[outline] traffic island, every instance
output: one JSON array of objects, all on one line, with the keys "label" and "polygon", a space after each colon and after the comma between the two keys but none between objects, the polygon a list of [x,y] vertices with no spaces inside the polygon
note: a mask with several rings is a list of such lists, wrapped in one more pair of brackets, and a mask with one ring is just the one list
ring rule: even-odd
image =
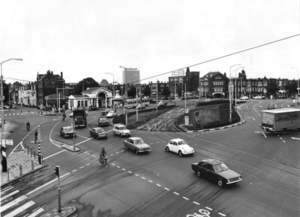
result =
[{"label": "traffic island", "polygon": [[61,212],[58,212],[58,208],[54,208],[50,210],[46,213],[41,216],[42,217],[67,217],[71,215],[76,212],[76,207],[70,206],[72,207],[68,207],[66,206],[61,208]]},{"label": "traffic island", "polygon": [[65,144],[64,143],[61,147],[68,150],[72,152],[78,152],[82,150],[76,147],[76,146]]}]

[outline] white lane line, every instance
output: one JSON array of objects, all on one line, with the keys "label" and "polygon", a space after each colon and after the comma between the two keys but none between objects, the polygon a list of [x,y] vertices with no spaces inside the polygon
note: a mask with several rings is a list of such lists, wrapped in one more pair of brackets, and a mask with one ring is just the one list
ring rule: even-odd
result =
[{"label": "white lane line", "polygon": [[80,169],[84,168],[84,166],[81,166]]},{"label": "white lane line", "polygon": [[121,169],[124,171],[127,169],[123,168]]},{"label": "white lane line", "polygon": [[174,194],[179,195],[179,193],[175,192],[173,192]]},{"label": "white lane line", "polygon": [[147,178],[144,177],[140,177],[145,180]]},{"label": "white lane line", "polygon": [[204,207],[207,209],[211,211],[214,210],[209,207]]},{"label": "white lane line", "polygon": [[129,171],[127,172],[131,174],[133,172]]},{"label": "white lane line", "polygon": [[283,139],[283,143],[287,143],[284,141]]},{"label": "white lane line", "polygon": [[159,187],[161,187],[161,185],[159,184],[155,184]]},{"label": "white lane line", "polygon": [[114,165],[116,164],[112,163],[113,166],[116,166]]},{"label": "white lane line", "polygon": [[[37,188],[26,194],[27,196],[44,187],[48,185],[49,184],[50,184],[55,181],[57,181],[56,177],[55,179],[52,180],[47,183],[43,184],[45,185],[40,186]],[[62,178],[66,176],[71,174],[69,173],[67,173],[59,177]]]},{"label": "white lane line", "polygon": [[135,176],[140,176],[137,174],[135,174]]},{"label": "white lane line", "polygon": [[199,205],[200,205],[200,203],[193,201],[194,204]]},{"label": "white lane line", "polygon": [[96,157],[95,155],[91,155],[91,156]]},{"label": "white lane line", "polygon": [[117,155],[119,152],[116,152]]},{"label": "white lane line", "polygon": [[113,156],[115,154],[110,154],[110,156]]},{"label": "white lane line", "polygon": [[183,197],[183,199],[188,200],[189,200],[189,198]]},{"label": "white lane line", "polygon": [[219,212],[218,214],[222,216],[227,216],[224,214]]},{"label": "white lane line", "polygon": [[117,168],[120,168],[120,166],[117,166]]},{"label": "white lane line", "polygon": [[77,170],[78,169],[74,169],[73,171],[72,169],[72,172],[76,172]]},{"label": "white lane line", "polygon": [[22,212],[31,206],[35,204],[35,203],[34,201],[30,201],[20,207],[16,209],[12,212],[4,216],[5,217],[13,217]]},{"label": "white lane line", "polygon": [[121,150],[121,152],[124,152],[124,150]]},{"label": "white lane line", "polygon": [[85,165],[88,166],[91,164],[89,163],[87,164]]},{"label": "white lane line", "polygon": [[165,188],[164,189],[168,191],[171,189]]},{"label": "white lane line", "polygon": [[28,198],[26,197],[28,196],[23,195],[22,196],[6,204],[1,207],[1,212],[3,212],[11,207],[16,205],[20,202]]},{"label": "white lane line", "polygon": [[34,212],[27,217],[35,217],[44,211],[44,209],[42,208],[40,208]]},{"label": "white lane line", "polygon": [[153,181],[151,180],[147,180],[151,183],[153,183]]},{"label": "white lane line", "polygon": [[2,202],[2,201],[6,199],[19,192],[19,190],[17,190],[15,191],[10,193],[2,197],[1,195],[1,201],[0,206]]}]

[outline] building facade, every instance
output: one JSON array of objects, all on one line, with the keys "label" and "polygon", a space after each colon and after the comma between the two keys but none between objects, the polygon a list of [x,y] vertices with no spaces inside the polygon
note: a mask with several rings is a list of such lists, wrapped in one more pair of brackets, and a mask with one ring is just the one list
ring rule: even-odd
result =
[{"label": "building facade", "polygon": [[123,83],[126,84],[140,84],[140,71],[136,68],[125,68],[123,71]]},{"label": "building facade", "polygon": [[36,107],[37,105],[36,98],[36,84],[34,83],[29,83],[22,86],[21,85],[18,89],[18,99],[17,103],[21,105],[22,106]]},{"label": "building facade", "polygon": [[200,78],[200,93],[201,97],[212,98],[224,98],[228,97],[228,89],[229,79],[227,78],[226,73],[223,74],[219,72],[210,72]]}]

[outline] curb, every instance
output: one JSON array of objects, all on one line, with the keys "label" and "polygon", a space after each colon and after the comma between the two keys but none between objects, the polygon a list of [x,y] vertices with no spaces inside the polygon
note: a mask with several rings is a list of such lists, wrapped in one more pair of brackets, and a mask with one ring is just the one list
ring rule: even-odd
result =
[{"label": "curb", "polygon": [[58,208],[54,208],[51,210],[43,214],[41,217],[67,217],[73,214],[77,210],[76,207],[70,206],[72,207],[61,207],[61,212],[58,212]]},{"label": "curb", "polygon": [[14,182],[18,181],[18,180],[23,178],[26,177],[26,176],[36,172],[37,171],[38,171],[48,166],[48,164],[46,164],[41,167],[33,170],[14,179],[9,181],[9,182],[4,183],[6,184],[1,185],[1,188],[4,188],[8,185],[10,185]]},{"label": "curb", "polygon": [[63,148],[72,152],[78,152],[82,150],[80,149],[76,147],[75,146],[75,150],[74,147],[66,144],[65,144],[61,146],[63,147],[61,148]]}]

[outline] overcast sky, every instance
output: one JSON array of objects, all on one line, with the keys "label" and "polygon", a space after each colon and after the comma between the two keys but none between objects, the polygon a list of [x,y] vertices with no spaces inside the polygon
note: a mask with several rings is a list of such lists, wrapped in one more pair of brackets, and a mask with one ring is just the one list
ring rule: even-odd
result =
[{"label": "overcast sky", "polygon": [[[199,63],[300,33],[300,0],[162,0],[158,1],[152,0],[71,0],[67,1],[57,0],[28,0],[24,1],[6,0],[0,0],[0,62],[10,58],[23,58],[23,61],[11,61],[3,64],[3,76],[19,79],[35,81],[37,72],[44,74],[48,70],[58,73],[63,72],[67,82],[77,82],[87,77],[91,77],[100,82],[103,78],[112,83],[112,76],[104,72],[109,72],[114,74],[115,81],[122,82],[122,66],[129,68],[139,68],[143,79]],[[240,64],[244,67],[248,78],[267,77],[297,79],[297,68],[300,77],[300,36],[208,63],[190,67],[190,71],[200,71],[202,76],[211,71],[218,71],[229,74],[230,65]],[[170,73],[153,79],[166,80]],[[233,69],[232,76],[236,73]]]}]

